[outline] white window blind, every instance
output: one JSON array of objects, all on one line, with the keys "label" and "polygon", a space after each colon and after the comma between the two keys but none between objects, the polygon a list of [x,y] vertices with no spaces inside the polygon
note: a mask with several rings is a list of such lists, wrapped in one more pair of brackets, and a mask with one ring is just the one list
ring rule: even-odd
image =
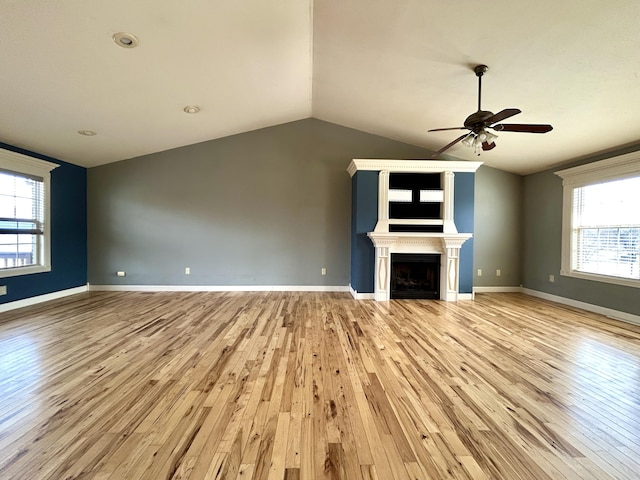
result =
[{"label": "white window blind", "polygon": [[572,217],[572,268],[574,271],[640,280],[640,177],[633,177],[608,182],[573,188]]},{"label": "white window blind", "polygon": [[0,270],[42,264],[42,252],[43,236],[45,232],[45,199],[44,178],[5,170],[0,170]]}]

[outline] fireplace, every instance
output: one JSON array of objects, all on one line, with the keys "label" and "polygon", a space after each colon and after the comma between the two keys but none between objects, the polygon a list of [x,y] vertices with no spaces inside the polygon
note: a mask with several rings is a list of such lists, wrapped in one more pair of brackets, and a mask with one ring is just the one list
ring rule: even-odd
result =
[{"label": "fireplace", "polygon": [[[421,160],[353,159],[348,170],[352,178],[352,270],[350,287],[354,298],[387,301],[393,298],[435,298],[450,302],[472,298],[469,247],[464,252],[464,269],[460,268],[462,245],[473,237],[474,174],[482,162]],[[369,247],[362,242],[364,236],[369,238],[374,247],[373,258],[369,256]],[[461,293],[461,270],[464,275],[464,289]]]},{"label": "fireplace", "polygon": [[440,298],[439,288],[440,268],[440,255],[436,254],[401,254],[391,254],[391,276],[390,295],[392,299],[436,299]]}]

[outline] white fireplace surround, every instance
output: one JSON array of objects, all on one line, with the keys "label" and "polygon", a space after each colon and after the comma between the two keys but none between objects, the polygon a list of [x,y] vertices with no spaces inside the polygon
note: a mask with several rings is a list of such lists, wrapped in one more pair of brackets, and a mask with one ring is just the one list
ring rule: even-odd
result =
[{"label": "white fireplace surround", "polygon": [[456,301],[460,299],[459,288],[459,252],[463,243],[473,235],[468,233],[444,235],[440,233],[416,233],[412,232],[402,233],[398,232],[388,233],[381,233],[371,232],[368,234],[375,246],[375,272],[374,299],[378,301],[386,301],[390,299],[391,254],[396,253],[433,254],[440,254],[440,299],[447,301]]},{"label": "white fireplace surround", "polygon": [[[390,301],[391,263],[391,255],[395,253],[440,254],[440,299],[446,301],[455,301],[471,298],[471,294],[460,295],[459,290],[459,253],[463,243],[472,237],[472,233],[459,233],[454,222],[454,176],[456,172],[475,172],[483,162],[449,161],[353,159],[347,171],[353,176],[359,170],[379,171],[378,192],[378,220],[374,231],[367,233],[375,248],[374,299],[378,301]],[[441,183],[443,192],[441,212],[441,220],[396,220],[389,217],[389,175],[396,172],[413,173],[442,173]],[[433,224],[442,225],[443,233],[403,232],[389,232],[389,225],[394,223],[411,224]]]}]

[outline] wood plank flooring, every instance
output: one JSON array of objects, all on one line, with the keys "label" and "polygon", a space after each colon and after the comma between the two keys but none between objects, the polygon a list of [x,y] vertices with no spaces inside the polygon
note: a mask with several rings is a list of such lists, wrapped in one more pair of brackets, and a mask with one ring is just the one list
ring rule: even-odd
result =
[{"label": "wood plank flooring", "polygon": [[0,479],[69,479],[234,479],[346,479],[350,480],[459,479],[638,479],[640,470],[640,327],[620,323],[597,315],[518,294],[479,294],[474,301],[454,303],[408,300],[381,303],[353,300],[346,294],[312,293],[122,293],[90,292],[0,315]]}]

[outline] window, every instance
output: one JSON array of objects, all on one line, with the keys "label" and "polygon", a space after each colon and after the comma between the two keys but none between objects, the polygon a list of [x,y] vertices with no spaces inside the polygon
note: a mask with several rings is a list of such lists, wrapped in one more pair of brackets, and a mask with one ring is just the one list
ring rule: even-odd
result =
[{"label": "window", "polygon": [[640,287],[640,180],[640,152],[556,172],[563,180],[563,204],[562,275],[624,285]]},{"label": "window", "polygon": [[0,277],[6,277],[48,271],[50,270],[49,199],[49,189],[50,171],[58,165],[0,149]]}]

